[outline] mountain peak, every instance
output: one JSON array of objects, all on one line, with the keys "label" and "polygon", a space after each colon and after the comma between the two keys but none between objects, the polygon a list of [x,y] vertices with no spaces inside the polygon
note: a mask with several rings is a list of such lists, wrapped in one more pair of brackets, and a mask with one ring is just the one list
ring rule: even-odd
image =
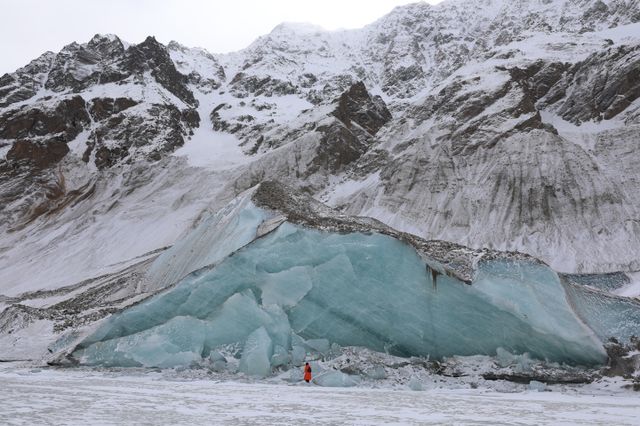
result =
[{"label": "mountain peak", "polygon": [[106,34],[96,33],[89,42],[89,44],[96,44],[98,43],[107,41],[108,42],[121,41],[119,37],[117,35],[108,33],[109,34]]},{"label": "mountain peak", "polygon": [[271,34],[291,33],[298,34],[311,34],[321,32],[326,32],[326,30],[320,26],[309,23],[297,22],[282,22],[275,27],[270,33]]}]

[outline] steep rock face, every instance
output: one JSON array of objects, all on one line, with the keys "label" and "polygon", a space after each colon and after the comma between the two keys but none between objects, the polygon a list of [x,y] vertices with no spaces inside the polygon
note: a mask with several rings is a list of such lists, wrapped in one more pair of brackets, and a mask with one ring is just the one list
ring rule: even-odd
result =
[{"label": "steep rock face", "polygon": [[96,98],[91,101],[91,105],[89,111],[94,121],[100,121],[105,119],[126,109],[136,105],[140,103],[129,98]]},{"label": "steep rock face", "polygon": [[[183,122],[183,118],[188,117],[192,110],[185,110],[184,115],[176,106],[168,105],[153,104],[146,108],[145,116],[136,111],[132,113],[125,112],[109,116],[95,126],[88,138],[87,147],[83,154],[83,161],[88,162],[93,158],[96,166],[100,169],[113,166],[128,157],[130,162],[136,159],[135,155],[152,160],[159,160],[164,153],[170,153],[184,144],[184,138],[190,130],[190,126],[197,127],[199,119],[190,118],[191,122]],[[126,101],[128,106],[133,101]],[[151,118],[151,124],[147,117]]]},{"label": "steep rock face", "polygon": [[51,107],[32,109],[26,108],[10,111],[0,117],[0,138],[17,140],[9,150],[6,155],[7,160],[13,163],[18,163],[35,166],[37,168],[47,167],[60,161],[69,151],[67,143],[73,140],[90,121],[83,98],[79,96],[74,96],[63,100]]},{"label": "steep rock face", "polygon": [[178,71],[187,76],[188,82],[196,86],[199,90],[207,93],[220,88],[221,84],[226,80],[226,74],[224,68],[212,54],[203,49],[186,47],[175,41],[171,41],[167,46],[168,52]]},{"label": "steep rock face", "polygon": [[89,123],[89,117],[86,110],[86,105],[83,98],[79,96],[74,97],[62,100],[54,108],[48,109],[35,109],[24,108],[8,112],[0,118],[2,125],[0,129],[0,137],[4,139],[15,139],[29,137],[39,137],[54,134],[63,133],[67,141],[73,140],[82,128],[82,126]]},{"label": "steep rock face", "polygon": [[125,55],[125,49],[122,43],[117,37],[95,35],[86,45],[81,45],[75,42],[64,47],[55,57],[51,66],[44,88],[56,92],[61,92],[68,90],[78,92],[95,84],[118,81],[126,78],[126,73],[122,72],[117,65],[117,61]]},{"label": "steep rock face", "polygon": [[[293,185],[302,184],[308,191],[316,192],[328,186],[331,176],[344,173],[356,166],[359,160],[375,145],[377,131],[392,118],[385,104],[380,98],[371,97],[363,83],[357,83],[330,104],[315,107],[303,113],[288,128],[276,127],[272,131],[264,133],[254,146],[254,153],[259,150],[264,151],[238,178],[233,184],[234,191],[243,191],[264,180],[278,179]],[[271,151],[275,143],[280,144],[281,148]],[[251,137],[252,133],[243,133],[250,129],[245,129],[241,134]]]},{"label": "steep rock face", "polygon": [[319,126],[316,130],[321,136],[315,157],[312,160],[312,165],[309,170],[310,174],[319,170],[326,171],[330,173],[337,173],[345,167],[359,159],[366,151],[368,147],[367,144],[346,126],[341,123],[335,122],[325,126]]},{"label": "steep rock face", "polygon": [[[110,146],[101,150],[99,167],[116,164],[116,159],[109,152],[118,152],[118,159],[127,157],[130,145],[141,146],[155,140],[168,139],[157,147],[148,149],[149,159],[158,159],[158,152],[170,152],[185,143],[183,137],[199,126],[199,116],[193,107],[197,104],[192,92],[186,85],[188,80],[186,76],[178,72],[166,48],[150,36],[142,43],[126,48],[118,37],[97,35],[85,44],[72,43],[57,54],[47,54],[11,75],[5,75],[2,81],[5,106],[35,95],[41,91],[52,93],[81,93],[72,97],[64,97],[53,107],[51,95],[38,98],[30,107],[24,106],[4,112],[0,120],[0,138],[9,140],[30,137],[55,137],[55,141],[71,142],[83,130],[92,130],[84,155],[87,162],[94,146],[103,145],[105,135],[110,132]],[[91,88],[107,86],[113,82],[125,87],[132,84],[151,86],[156,83],[168,92],[157,99],[148,99],[148,94],[123,96],[117,98],[101,97],[93,98]],[[12,160],[24,157],[26,145],[23,141],[20,146],[20,154],[7,154],[7,159]],[[120,113],[142,102],[150,102],[158,105]],[[146,124],[155,119],[159,121],[151,125]],[[124,129],[115,129],[125,122]],[[137,127],[136,135],[129,131]],[[56,153],[62,152],[58,143]],[[59,137],[59,132],[64,132],[63,138]],[[175,96],[173,101],[167,95]]]},{"label": "steep rock face", "polygon": [[164,46],[159,43],[152,37],[148,37],[145,41],[137,45],[132,46],[127,50],[122,65],[128,71],[140,75],[145,72],[149,71],[156,81],[164,87],[171,93],[188,105],[195,106],[196,102],[192,92],[186,87],[187,77],[178,72],[169,54]]},{"label": "steep rock face", "polygon": [[11,74],[6,74],[0,77],[0,108],[3,108],[11,104],[29,99],[36,94],[41,87],[43,87],[55,56],[54,52],[47,52],[24,67]]},{"label": "steep rock face", "polygon": [[381,97],[376,97],[372,99],[366,89],[364,83],[358,82],[352,86],[349,90],[341,95],[338,102],[338,106],[333,114],[350,129],[352,122],[358,125],[372,135],[375,135],[380,128],[389,121],[392,117]]},{"label": "steep rock face", "polygon": [[187,77],[178,72],[165,47],[156,41],[154,37],[149,37],[142,43],[125,48],[120,39],[115,36],[108,36],[96,35],[86,44],[82,45],[75,43],[65,46],[62,51],[56,54],[43,88],[58,92],[69,90],[79,92],[97,84],[105,84],[124,81],[130,78],[139,80],[143,78],[145,73],[149,73],[156,81],[179,99],[189,105],[195,105],[195,100],[191,91],[186,87]]},{"label": "steep rock face", "polygon": [[64,139],[65,138],[55,137],[41,143],[20,139],[15,142],[7,154],[7,159],[11,162],[25,162],[38,168],[44,168],[57,163],[70,151]]},{"label": "steep rock face", "polygon": [[[38,221],[50,221],[65,209],[72,209],[79,204],[95,202],[96,183],[101,177],[94,171],[125,164],[158,161],[181,146],[200,124],[200,117],[186,76],[178,72],[166,48],[150,37],[138,46],[124,45],[117,36],[97,35],[85,44],[72,43],[56,54],[48,52],[14,73],[3,76],[0,81],[0,198],[2,202],[0,221],[5,231],[19,232]],[[89,165],[79,167],[82,161]]]},{"label": "steep rock face", "polygon": [[600,121],[612,119],[632,105],[634,101],[640,97],[640,82],[638,78],[640,71],[640,45],[611,47],[605,51],[592,54],[585,60],[572,66],[567,72],[562,81],[552,88],[546,99],[548,103],[558,102],[553,110],[566,120],[579,124],[592,120]]},{"label": "steep rock face", "polygon": [[[579,239],[598,241],[598,245],[580,248],[585,253],[590,251],[600,264],[607,262],[610,269],[624,268],[626,262],[634,262],[631,256],[621,259],[619,255],[607,255],[600,252],[605,245],[613,250],[619,237],[627,232],[598,218],[613,217],[633,223],[634,214],[624,208],[630,201],[622,191],[605,177],[592,173],[598,166],[579,146],[568,144],[556,135],[543,130],[534,130],[527,134],[510,136],[501,140],[490,149],[480,149],[471,155],[451,155],[449,150],[440,148],[430,149],[428,140],[421,142],[422,148],[415,147],[382,168],[380,178],[385,184],[380,188],[373,188],[359,192],[344,209],[349,212],[367,212],[382,208],[388,212],[398,212],[384,221],[394,224],[423,223],[407,230],[414,233],[432,235],[473,245],[474,240],[484,241],[483,245],[497,248],[516,247],[521,250],[526,249],[574,268],[579,265],[571,264],[573,245],[578,243],[571,231],[576,225],[584,232]],[[495,228],[517,236],[507,246],[500,236],[496,238]],[[555,230],[550,236],[546,230],[550,225]],[[596,212],[596,216],[584,215],[585,211]],[[530,237],[546,233],[545,239]],[[588,198],[582,197],[585,192],[590,194]],[[636,238],[631,245],[640,243]]]}]

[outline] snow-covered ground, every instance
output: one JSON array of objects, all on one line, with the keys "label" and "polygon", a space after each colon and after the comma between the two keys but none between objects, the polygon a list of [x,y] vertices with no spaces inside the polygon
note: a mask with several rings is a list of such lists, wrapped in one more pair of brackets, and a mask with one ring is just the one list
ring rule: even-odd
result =
[{"label": "snow-covered ground", "polygon": [[9,362],[0,366],[0,424],[287,424],[439,424],[443,423],[484,424],[598,424],[637,425],[640,418],[639,396],[631,391],[621,392],[585,387],[578,394],[566,391],[505,393],[484,389],[436,389],[421,391],[362,388],[326,388],[300,383],[296,384],[223,382],[212,379],[194,378],[163,372],[130,373],[84,370],[28,369]]}]

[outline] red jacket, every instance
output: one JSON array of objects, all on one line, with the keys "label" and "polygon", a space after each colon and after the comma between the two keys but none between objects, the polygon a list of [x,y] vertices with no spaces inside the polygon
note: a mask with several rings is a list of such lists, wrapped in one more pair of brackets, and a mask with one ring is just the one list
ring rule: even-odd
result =
[{"label": "red jacket", "polygon": [[311,369],[310,365],[305,365],[304,372],[304,380],[306,381],[310,381],[312,377],[311,373]]}]

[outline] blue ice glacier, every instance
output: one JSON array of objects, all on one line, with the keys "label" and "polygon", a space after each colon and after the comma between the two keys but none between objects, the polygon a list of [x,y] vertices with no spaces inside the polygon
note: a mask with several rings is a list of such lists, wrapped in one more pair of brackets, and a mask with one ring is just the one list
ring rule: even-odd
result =
[{"label": "blue ice glacier", "polygon": [[613,337],[624,343],[628,343],[632,336],[640,337],[640,301],[619,296],[572,283],[566,283],[566,287],[569,301],[573,309],[578,315],[599,337],[603,342]]},{"label": "blue ice glacier", "polygon": [[[72,356],[82,364],[171,367],[197,363],[229,345],[242,347],[240,371],[255,376],[267,376],[273,367],[289,362],[298,366],[309,353],[320,357],[334,344],[365,347],[402,356],[429,356],[434,359],[452,355],[495,354],[499,346],[515,354],[527,352],[537,358],[576,364],[598,364],[607,359],[599,335],[606,335],[609,325],[602,325],[602,331],[574,311],[575,297],[570,300],[557,274],[544,265],[532,261],[496,259],[479,262],[473,282],[469,285],[453,277],[434,273],[412,245],[378,232],[331,232],[288,222],[279,223],[274,229],[254,239],[261,222],[274,216],[249,202],[235,210],[235,227],[227,233],[200,228],[168,256],[169,260],[181,258],[199,268],[160,293],[105,320],[77,347]],[[166,285],[168,276],[176,274],[160,264],[153,271]],[[204,233],[216,234],[212,240],[203,237]],[[197,260],[189,258],[194,246]],[[190,269],[181,266],[182,273]]]}]

